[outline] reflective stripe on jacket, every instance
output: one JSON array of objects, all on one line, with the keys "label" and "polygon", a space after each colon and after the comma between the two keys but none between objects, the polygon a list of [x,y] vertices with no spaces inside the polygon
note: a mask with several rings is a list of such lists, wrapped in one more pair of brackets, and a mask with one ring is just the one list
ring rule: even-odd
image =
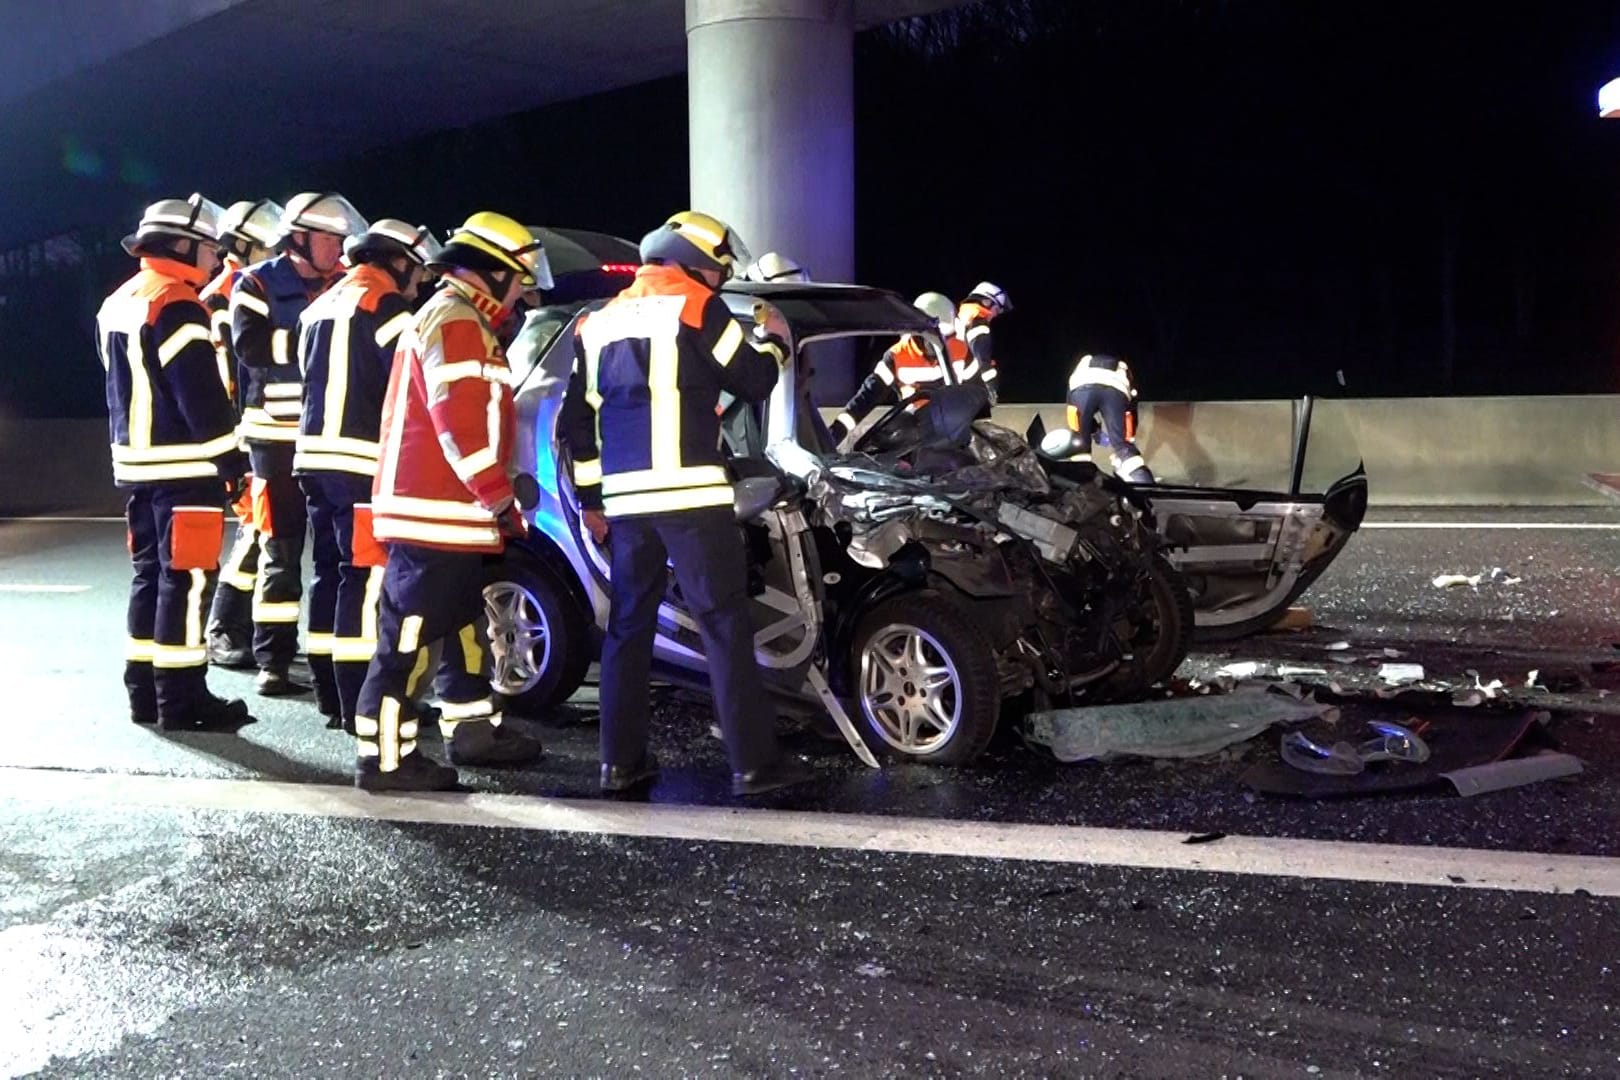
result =
[{"label": "reflective stripe on jacket", "polygon": [[381,267],[361,264],[313,302],[300,318],[298,358],[303,380],[303,402],[294,466],[297,472],[331,471],[376,476],[381,416],[396,344],[413,317],[391,274]]},{"label": "reflective stripe on jacket", "polygon": [[632,285],[576,325],[575,367],[559,420],[560,434],[573,456],[573,480],[582,505],[615,516],[667,513],[732,504],[733,494],[720,445],[720,422],[716,409],[722,390],[752,404],[768,399],[785,353],[779,340],[746,334],[720,296],[676,266],[641,266]]},{"label": "reflective stripe on jacket", "polygon": [[373,483],[373,532],[377,539],[445,549],[499,552],[504,546],[495,518],[514,502],[507,466],[515,424],[509,368],[492,326],[502,311],[494,300],[464,281],[448,277],[401,335],[388,382],[382,419],[379,468]]},{"label": "reflective stripe on jacket", "polygon": [[238,278],[229,303],[233,343],[243,395],[242,436],[251,443],[293,443],[297,440],[302,404],[302,386],[295,344],[299,316],[325,287],[323,282],[306,282],[298,273],[289,255],[285,253],[244,269]]},{"label": "reflective stripe on jacket", "polygon": [[242,465],[236,446],[234,409],[219,377],[205,310],[196,291],[203,277],[195,268],[168,259],[142,259],[140,270],[102,303],[96,319],[99,354],[105,371],[114,478],[118,485],[197,481],[237,475]]}]

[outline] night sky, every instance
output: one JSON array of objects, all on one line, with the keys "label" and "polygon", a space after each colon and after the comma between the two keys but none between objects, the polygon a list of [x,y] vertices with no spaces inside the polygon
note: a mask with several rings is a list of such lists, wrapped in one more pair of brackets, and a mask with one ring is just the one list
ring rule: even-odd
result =
[{"label": "night sky", "polygon": [[[857,42],[857,252],[860,280],[911,294],[930,288],[960,294],[982,277],[1006,286],[1018,309],[996,326],[1007,399],[1055,400],[1077,353],[1109,350],[1129,356],[1148,399],[1275,397],[1317,392],[1355,396],[1620,391],[1620,122],[1596,119],[1596,87],[1620,73],[1620,3],[1579,0],[1504,5],[1371,0],[992,0],[864,35]],[[343,191],[369,216],[403,216],[443,227],[486,205],[528,220],[638,235],[686,201],[686,92],[680,77],[445,133],[298,174],[250,178],[259,188],[215,192],[205,176],[194,185],[220,200],[330,186]],[[94,414],[101,392],[87,316],[129,267],[104,236],[93,265],[49,294],[85,325],[17,330],[20,297],[0,309],[9,332],[35,335],[48,355],[83,354],[47,380],[37,372],[0,369],[0,401],[36,414]]]}]

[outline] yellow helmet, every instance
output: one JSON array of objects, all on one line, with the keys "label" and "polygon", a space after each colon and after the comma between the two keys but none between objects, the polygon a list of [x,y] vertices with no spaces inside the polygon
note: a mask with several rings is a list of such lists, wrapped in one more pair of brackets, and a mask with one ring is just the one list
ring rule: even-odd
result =
[{"label": "yellow helmet", "polygon": [[452,235],[444,248],[428,265],[434,267],[446,265],[480,269],[492,268],[482,264],[484,260],[463,261],[469,253],[480,253],[502,267],[518,271],[522,275],[521,282],[526,288],[552,289],[554,284],[543,244],[531,230],[506,215],[488,211],[473,213]]},{"label": "yellow helmet", "polygon": [[683,211],[672,216],[659,228],[647,234],[640,243],[640,254],[643,262],[662,261],[697,269],[719,269],[729,280],[741,267],[753,262],[747,246],[726,223],[710,215],[695,211]]}]

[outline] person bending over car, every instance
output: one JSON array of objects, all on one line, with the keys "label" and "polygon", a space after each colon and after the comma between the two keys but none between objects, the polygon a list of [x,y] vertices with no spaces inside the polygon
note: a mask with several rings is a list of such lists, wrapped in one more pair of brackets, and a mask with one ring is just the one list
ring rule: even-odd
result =
[{"label": "person bending over car", "polygon": [[1137,391],[1132,381],[1128,365],[1119,358],[1104,354],[1088,354],[1081,357],[1070,377],[1067,400],[1068,430],[1051,433],[1042,450],[1075,461],[1090,462],[1099,416],[1107,443],[1112,449],[1112,463],[1115,476],[1133,483],[1153,483],[1154,479],[1134,441]]},{"label": "person bending over car", "polygon": [[560,436],[572,455],[574,481],[589,532],[611,550],[611,609],[601,668],[601,790],[626,792],[656,780],[658,763],[647,749],[650,671],[658,608],[665,595],[669,563],[701,632],[735,795],[759,794],[810,779],[808,764],[780,750],[754,652],[733,490],[719,445],[720,423],[716,409],[722,389],[751,404],[767,400],[786,356],[782,315],[762,303],[751,341],[715,291],[748,261],[745,247],[726,224],[706,214],[682,211],[643,238],[635,282],[576,326],[575,366],[559,419]]}]

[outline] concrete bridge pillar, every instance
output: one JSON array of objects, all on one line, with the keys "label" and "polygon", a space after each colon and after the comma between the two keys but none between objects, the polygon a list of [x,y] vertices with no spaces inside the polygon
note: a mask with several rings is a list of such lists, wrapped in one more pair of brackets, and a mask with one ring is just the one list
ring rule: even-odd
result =
[{"label": "concrete bridge pillar", "polygon": [[686,0],[690,127],[690,183],[692,208],[715,214],[735,227],[756,255],[772,249],[801,262],[818,281],[847,282],[854,277],[853,0]]}]

